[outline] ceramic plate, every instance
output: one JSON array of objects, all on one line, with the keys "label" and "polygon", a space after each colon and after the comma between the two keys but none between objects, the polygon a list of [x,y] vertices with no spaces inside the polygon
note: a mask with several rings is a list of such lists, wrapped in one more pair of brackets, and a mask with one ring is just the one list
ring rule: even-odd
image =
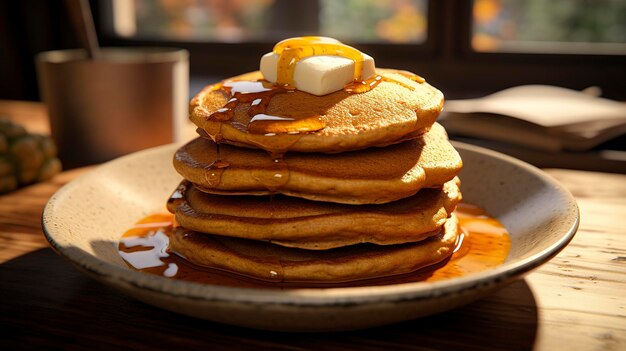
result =
[{"label": "ceramic plate", "polygon": [[430,283],[421,282],[382,286],[341,288],[281,290],[238,288],[193,283],[136,272],[127,267],[118,254],[117,246],[120,235],[142,217],[152,213],[165,211],[165,201],[181,179],[170,164],[177,145],[170,145],[138,152],[107,163],[67,184],[50,199],[43,214],[43,228],[48,240],[56,251],[96,279],[144,302],[179,313],[225,323],[255,328],[289,331],[321,331],[366,328],[411,319],[448,310],[475,300],[500,287],[545,262],[558,253],[572,238],[578,226],[578,208],[572,196],[554,180],[536,168],[513,158],[478,147],[455,143],[465,163],[461,176],[464,201],[481,206],[503,223],[511,233],[511,250],[504,264],[497,268],[472,275]]}]

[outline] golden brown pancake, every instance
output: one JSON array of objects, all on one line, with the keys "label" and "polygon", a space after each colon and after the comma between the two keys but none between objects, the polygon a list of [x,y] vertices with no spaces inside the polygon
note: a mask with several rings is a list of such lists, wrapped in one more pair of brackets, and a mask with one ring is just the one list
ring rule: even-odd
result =
[{"label": "golden brown pancake", "polygon": [[178,172],[205,192],[230,195],[263,195],[277,193],[319,201],[325,201],[349,204],[368,204],[389,202],[413,195],[423,188],[440,186],[455,177],[462,167],[461,157],[448,141],[445,131],[439,124],[434,124],[431,131],[418,138],[382,148],[374,148],[337,154],[305,153],[287,153],[283,159],[277,161],[264,151],[217,144],[205,139],[198,138],[180,148],[175,154],[174,165]]},{"label": "golden brown pancake", "polygon": [[219,236],[195,232],[181,227],[176,229],[170,239],[170,249],[197,265],[221,269],[264,280],[292,282],[342,282],[408,273],[442,261],[451,255],[455,247],[459,230],[457,219],[453,216],[447,220],[440,233],[426,240],[416,243],[382,246],[371,244],[362,244],[321,251],[315,251],[284,247],[261,241]]},{"label": "golden brown pancake", "polygon": [[[322,96],[317,96],[297,90],[291,93],[274,95],[264,113],[273,116],[297,118],[317,118],[326,126],[320,130],[293,135],[284,133],[268,136],[264,134],[250,133],[248,127],[252,117],[248,111],[252,102],[241,103],[235,108],[233,118],[222,121],[216,120],[211,115],[225,106],[232,96],[229,92],[219,89],[219,85],[208,86],[193,98],[190,105],[190,119],[216,141],[263,149],[279,154],[288,151],[333,153],[387,145],[427,131],[435,121],[442,109],[444,98],[441,92],[427,83],[418,83],[410,79],[400,71],[387,69],[377,69],[377,73],[386,78],[377,87],[365,93],[348,93],[342,90]],[[247,80],[256,81],[263,78],[260,72],[253,72],[229,79],[233,81]]]},{"label": "golden brown pancake", "polygon": [[437,233],[461,199],[458,177],[440,187],[423,189],[413,196],[390,203],[378,205],[349,205],[325,202],[318,202],[297,198],[278,195],[273,197],[265,196],[223,196],[204,193],[194,188],[189,182],[183,181],[168,203],[168,209],[176,215],[176,220],[181,226],[194,231],[219,235],[269,241],[280,245],[306,249],[321,250],[367,242],[385,245],[419,241]]}]

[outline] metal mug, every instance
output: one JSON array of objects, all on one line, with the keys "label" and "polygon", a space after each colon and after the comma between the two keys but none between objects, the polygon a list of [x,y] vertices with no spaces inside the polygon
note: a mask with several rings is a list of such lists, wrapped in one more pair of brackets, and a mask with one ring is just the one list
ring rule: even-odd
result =
[{"label": "metal mug", "polygon": [[64,50],[44,52],[37,55],[36,60],[40,92],[48,108],[52,136],[57,145],[61,159],[67,168],[103,162],[134,151],[183,139],[188,121],[189,55],[186,50],[167,48],[102,48],[99,59],[88,59],[85,50]]}]

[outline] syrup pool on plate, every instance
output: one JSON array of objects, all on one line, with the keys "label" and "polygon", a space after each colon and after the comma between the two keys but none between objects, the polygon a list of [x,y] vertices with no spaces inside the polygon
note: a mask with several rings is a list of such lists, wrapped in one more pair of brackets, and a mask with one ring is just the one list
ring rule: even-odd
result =
[{"label": "syrup pool on plate", "polygon": [[205,267],[196,266],[168,250],[168,236],[175,224],[173,214],[156,214],[144,218],[122,235],[118,247],[120,255],[130,267],[138,271],[177,279],[208,284],[236,287],[291,288],[308,287],[338,287],[384,285],[424,281],[430,282],[459,277],[495,268],[504,262],[510,249],[510,239],[506,228],[496,219],[488,215],[483,209],[470,204],[460,203],[455,211],[460,223],[461,233],[457,241],[457,246],[452,256],[443,262],[412,273],[395,276],[340,283],[309,282],[305,283],[285,282],[269,282],[242,276],[236,273]]}]

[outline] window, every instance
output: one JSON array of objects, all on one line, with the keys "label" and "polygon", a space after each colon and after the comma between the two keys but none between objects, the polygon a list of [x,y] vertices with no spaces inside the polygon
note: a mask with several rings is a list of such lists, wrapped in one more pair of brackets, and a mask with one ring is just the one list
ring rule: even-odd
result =
[{"label": "window", "polygon": [[571,53],[626,54],[626,3],[622,0],[599,0],[595,1],[579,0],[556,0],[552,1],[538,0],[475,0],[473,7],[472,48],[477,51],[484,52]]},{"label": "window", "polygon": [[158,0],[91,0],[99,3],[100,35],[102,44],[112,46],[169,46],[184,47],[191,52],[191,75],[202,80],[223,78],[258,68],[258,58],[272,49],[274,43],[287,37],[306,35],[323,35],[335,37],[375,57],[377,66],[410,70],[422,75],[444,92],[449,99],[480,96],[513,86],[525,84],[548,84],[578,89],[596,86],[601,88],[605,97],[626,100],[623,83],[626,79],[626,21],[626,3],[622,0],[487,0],[464,1],[454,0]]},{"label": "window", "polygon": [[289,36],[316,35],[330,36],[350,42],[375,43],[379,42],[398,43],[422,43],[426,40],[427,10],[427,0],[349,0],[343,1],[329,0],[307,1],[253,0],[219,0],[193,1],[115,0],[113,4],[113,23],[116,34],[126,37],[211,42],[275,41]]}]

